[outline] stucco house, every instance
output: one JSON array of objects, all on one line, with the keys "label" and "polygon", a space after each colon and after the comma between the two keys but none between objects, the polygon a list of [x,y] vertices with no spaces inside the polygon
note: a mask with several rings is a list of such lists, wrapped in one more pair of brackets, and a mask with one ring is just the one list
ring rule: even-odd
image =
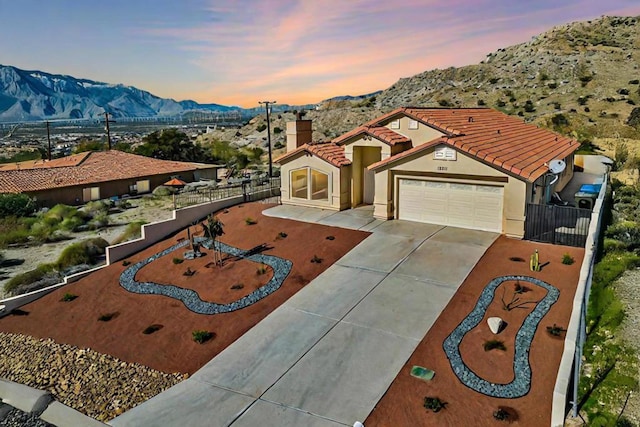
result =
[{"label": "stucco house", "polygon": [[[275,161],[281,165],[281,203],[344,210],[363,205],[373,205],[373,216],[384,220],[393,218],[499,232],[516,238],[524,235],[525,207],[527,203],[545,203],[553,193],[561,190],[573,177],[574,152],[580,147],[577,141],[524,122],[519,119],[488,108],[453,109],[407,107],[396,109],[328,142],[311,142],[311,121],[298,119],[287,126],[287,152]],[[567,167],[560,173],[550,173],[549,162],[562,160]]]},{"label": "stucco house", "polygon": [[49,161],[42,160],[0,165],[0,193],[24,193],[35,197],[39,206],[48,207],[61,203],[72,205],[82,204],[90,201],[114,197],[147,193],[172,178],[177,177],[186,182],[196,181],[202,178],[215,179],[218,166],[206,164],[160,160],[115,150],[98,152],[85,152]]}]

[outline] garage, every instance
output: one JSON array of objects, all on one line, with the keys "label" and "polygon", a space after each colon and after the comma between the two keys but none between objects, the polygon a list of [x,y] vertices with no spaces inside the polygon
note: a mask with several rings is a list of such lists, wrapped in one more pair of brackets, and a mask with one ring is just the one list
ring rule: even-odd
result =
[{"label": "garage", "polygon": [[503,192],[503,186],[480,184],[473,184],[400,178],[398,184],[398,218],[406,220],[498,232],[502,232]]}]

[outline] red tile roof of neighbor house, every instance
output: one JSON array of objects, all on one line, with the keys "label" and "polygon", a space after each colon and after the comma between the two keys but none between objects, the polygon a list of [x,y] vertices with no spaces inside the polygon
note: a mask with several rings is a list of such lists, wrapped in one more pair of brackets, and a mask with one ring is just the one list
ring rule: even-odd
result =
[{"label": "red tile roof of neighbor house", "polygon": [[80,185],[88,185],[103,182],[144,177],[162,174],[170,174],[191,171],[202,168],[203,164],[161,160],[123,152],[115,150],[100,152],[88,152],[50,161],[30,161],[20,163],[11,168],[0,168],[0,193],[10,193],[31,192]]},{"label": "red tile roof of neighbor house", "polygon": [[274,160],[275,163],[279,163],[292,157],[300,153],[305,152],[315,155],[320,158],[337,167],[345,166],[351,164],[350,160],[346,158],[343,147],[340,146],[332,142],[317,142],[315,143],[305,144],[292,151],[285,154]]},{"label": "red tile roof of neighbor house", "polygon": [[482,161],[531,182],[548,172],[547,162],[557,158],[562,159],[576,151],[580,144],[572,139],[524,122],[519,119],[488,108],[450,109],[406,107],[395,110],[368,123],[370,125],[379,124],[395,116],[406,115],[444,133],[442,137],[428,143],[420,145],[370,166],[371,169],[376,169],[427,149],[441,143],[449,145]]}]

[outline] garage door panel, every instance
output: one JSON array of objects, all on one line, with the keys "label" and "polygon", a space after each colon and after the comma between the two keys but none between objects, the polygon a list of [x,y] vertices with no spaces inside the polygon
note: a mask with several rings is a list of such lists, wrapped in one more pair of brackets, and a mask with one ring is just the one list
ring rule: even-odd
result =
[{"label": "garage door panel", "polygon": [[414,221],[501,232],[502,228],[503,193],[503,187],[478,184],[467,184],[451,182],[419,180],[411,179],[399,179],[399,218]]}]

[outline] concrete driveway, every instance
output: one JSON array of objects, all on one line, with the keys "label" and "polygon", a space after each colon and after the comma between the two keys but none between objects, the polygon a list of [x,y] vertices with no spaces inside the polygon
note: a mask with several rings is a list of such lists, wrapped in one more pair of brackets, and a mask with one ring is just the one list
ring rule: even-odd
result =
[{"label": "concrete driveway", "polygon": [[111,421],[110,425],[117,426],[349,426],[366,418],[471,270],[499,234],[403,221],[383,221],[372,219],[370,210],[365,209],[337,212],[289,206],[277,206],[263,213],[267,215],[371,231],[370,236],[188,379]]}]

